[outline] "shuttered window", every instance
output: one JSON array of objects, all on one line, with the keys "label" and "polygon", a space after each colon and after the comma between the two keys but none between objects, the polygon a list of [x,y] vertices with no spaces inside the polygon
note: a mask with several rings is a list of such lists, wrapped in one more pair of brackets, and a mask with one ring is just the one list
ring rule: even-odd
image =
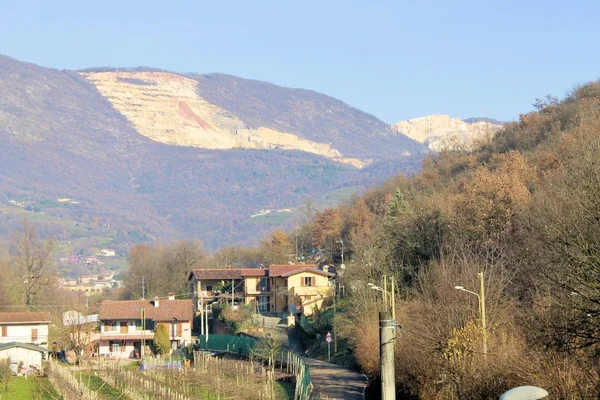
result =
[{"label": "shuttered window", "polygon": [[0,335],[1,337],[5,337],[9,336],[7,334],[7,325],[6,327],[5,325],[1,327],[1,331]]},{"label": "shuttered window", "polygon": [[38,339],[38,329],[31,329],[31,340],[33,341],[37,341]]}]

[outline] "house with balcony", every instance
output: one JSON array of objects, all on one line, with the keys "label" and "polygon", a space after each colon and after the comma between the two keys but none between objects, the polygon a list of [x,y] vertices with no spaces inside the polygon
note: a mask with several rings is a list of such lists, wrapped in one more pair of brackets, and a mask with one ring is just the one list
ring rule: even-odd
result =
[{"label": "house with balcony", "polygon": [[[255,304],[257,313],[266,314],[275,314],[282,315],[287,313],[311,315],[315,308],[321,308],[324,302],[333,297],[334,287],[332,281],[335,275],[325,266],[302,264],[295,265],[272,265],[267,268],[221,269],[194,269],[190,274],[191,292],[195,311],[199,311],[201,306],[223,299],[230,301],[232,296],[234,303]],[[215,288],[226,288],[219,290],[215,293]],[[231,287],[235,288],[232,293]]]},{"label": "house with balcony", "polygon": [[19,343],[36,345],[48,349],[48,327],[50,323],[50,314],[47,312],[0,312],[0,344],[5,344],[14,342]]},{"label": "house with balcony", "polygon": [[202,306],[221,300],[227,300],[229,303],[233,297],[234,303],[247,303],[246,299],[248,296],[254,297],[260,293],[260,284],[262,281],[265,289],[267,285],[265,279],[267,272],[266,268],[241,268],[233,269],[230,268],[226,269],[193,269],[188,278],[191,286],[191,295],[194,305],[194,311],[199,311]]},{"label": "house with balcony", "polygon": [[143,344],[151,347],[156,327],[160,324],[166,324],[170,336],[172,349],[176,349],[191,343],[191,335],[193,315],[192,301],[188,299],[182,300],[176,300],[173,294],[166,299],[113,301],[105,301],[101,303],[98,319],[100,320],[100,332],[94,339],[98,342],[98,355],[114,358],[135,358],[140,357]]}]

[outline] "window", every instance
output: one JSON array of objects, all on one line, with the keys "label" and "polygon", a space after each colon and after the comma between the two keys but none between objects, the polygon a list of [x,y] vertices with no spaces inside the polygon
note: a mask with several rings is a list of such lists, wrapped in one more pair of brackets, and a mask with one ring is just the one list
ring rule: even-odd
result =
[{"label": "window", "polygon": [[31,329],[31,340],[34,342],[38,340],[38,329]]},{"label": "window", "polygon": [[304,285],[302,286],[306,286],[310,287],[313,286],[313,277],[304,277]]},{"label": "window", "polygon": [[269,296],[258,296],[258,304],[259,312],[268,312],[269,310]]},{"label": "window", "polygon": [[212,296],[213,286],[211,285],[206,285],[206,293],[208,296]]},{"label": "window", "polygon": [[261,278],[259,279],[258,290],[260,292],[265,292],[269,291],[269,282],[268,278]]},{"label": "window", "polygon": [[5,337],[9,336],[7,334],[7,327],[8,326],[4,325],[2,327],[1,325],[0,335],[1,337]]}]

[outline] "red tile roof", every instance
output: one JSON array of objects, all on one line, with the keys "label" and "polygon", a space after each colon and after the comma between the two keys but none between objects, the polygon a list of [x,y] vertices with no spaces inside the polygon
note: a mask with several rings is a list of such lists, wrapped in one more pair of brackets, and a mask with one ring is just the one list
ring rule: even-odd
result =
[{"label": "red tile roof", "polygon": [[212,279],[217,280],[240,279],[246,276],[265,276],[267,270],[259,268],[244,268],[242,269],[238,268],[236,269],[193,269],[191,273],[189,279],[192,275],[199,279]]},{"label": "red tile roof", "polygon": [[295,274],[303,272],[311,272],[317,274],[332,277],[336,275],[327,271],[321,270],[311,266],[307,266],[307,267],[300,269],[296,269],[286,273],[281,274],[281,277],[288,277]]},{"label": "red tile roof", "polygon": [[100,307],[99,318],[102,320],[108,320],[141,319],[141,310],[144,309],[146,318],[156,321],[191,321],[193,317],[192,300],[188,299],[184,300],[176,300],[160,299],[158,303],[159,307],[155,307],[154,301],[148,300],[105,301],[101,303]]},{"label": "red tile roof", "polygon": [[293,265],[269,265],[269,276],[276,277],[280,276],[287,275],[296,271],[300,271],[304,270],[308,268],[313,269],[317,267],[317,264],[297,264]]},{"label": "red tile roof", "polygon": [[0,315],[0,323],[5,324],[33,323],[50,323],[50,312],[2,312]]}]

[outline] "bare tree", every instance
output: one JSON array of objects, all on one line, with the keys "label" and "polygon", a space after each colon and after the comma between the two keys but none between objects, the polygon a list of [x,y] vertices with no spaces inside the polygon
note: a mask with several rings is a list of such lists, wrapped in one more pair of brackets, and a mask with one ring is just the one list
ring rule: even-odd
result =
[{"label": "bare tree", "polygon": [[52,237],[46,241],[41,241],[34,226],[30,223],[28,219],[25,219],[22,227],[14,234],[10,252],[12,261],[18,272],[23,278],[24,292],[25,297],[24,301],[27,308],[30,309],[36,305],[37,298],[43,288],[49,284],[49,274],[53,264],[52,256],[54,244]]}]

